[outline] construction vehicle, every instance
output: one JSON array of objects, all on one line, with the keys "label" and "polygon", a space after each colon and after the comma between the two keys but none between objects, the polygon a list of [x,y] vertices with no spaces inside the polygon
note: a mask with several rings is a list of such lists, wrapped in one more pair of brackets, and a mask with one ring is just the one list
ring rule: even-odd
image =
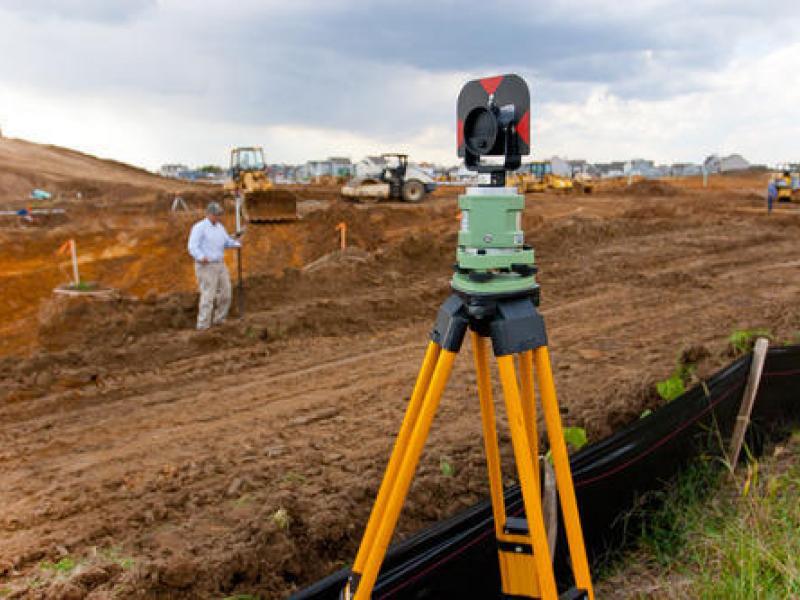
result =
[{"label": "construction vehicle", "polygon": [[774,178],[775,185],[777,189],[777,202],[792,202],[793,198],[795,183],[797,180],[789,170],[785,170]]},{"label": "construction vehicle", "polygon": [[226,192],[238,197],[241,203],[241,215],[247,222],[257,224],[298,219],[296,195],[292,192],[284,189],[276,189],[267,174],[262,147],[237,147],[232,150],[230,163],[231,179],[225,185]]},{"label": "construction vehicle", "polygon": [[378,157],[368,157],[356,165],[356,175],[341,190],[342,197],[358,199],[385,199],[400,200],[411,203],[416,203],[422,201],[426,195],[436,189],[436,183],[433,178],[416,166],[408,164],[408,155],[397,153],[386,153]]},{"label": "construction vehicle", "polygon": [[594,178],[589,174],[585,172],[577,172],[572,176],[573,187],[577,192],[581,192],[585,194],[591,194],[594,190]]},{"label": "construction vehicle", "polygon": [[552,165],[550,161],[536,161],[522,165],[516,172],[508,174],[507,187],[516,187],[520,194],[531,193],[541,193],[549,191],[561,193],[569,193],[575,190],[575,186],[571,178],[557,175],[552,172]]}]

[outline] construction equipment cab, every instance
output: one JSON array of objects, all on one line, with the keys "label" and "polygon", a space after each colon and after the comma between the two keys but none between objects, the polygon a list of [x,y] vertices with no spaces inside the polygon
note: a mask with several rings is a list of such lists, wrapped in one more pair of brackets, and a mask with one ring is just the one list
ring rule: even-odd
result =
[{"label": "construction equipment cab", "polygon": [[278,221],[294,220],[298,218],[296,197],[290,190],[275,189],[267,174],[263,151],[262,147],[240,147],[232,149],[230,165],[231,180],[225,184],[226,191],[240,198],[242,215],[249,223],[264,223]]},{"label": "construction equipment cab", "polygon": [[790,171],[786,170],[775,178],[775,185],[777,189],[777,202],[792,202],[793,196],[793,179]]},{"label": "construction equipment cab", "polygon": [[426,194],[432,192],[436,187],[436,183],[432,177],[417,167],[408,163],[408,155],[397,153],[387,153],[377,157],[367,157],[356,165],[356,176],[341,189],[342,196],[353,198],[393,199],[413,203],[422,201]]}]

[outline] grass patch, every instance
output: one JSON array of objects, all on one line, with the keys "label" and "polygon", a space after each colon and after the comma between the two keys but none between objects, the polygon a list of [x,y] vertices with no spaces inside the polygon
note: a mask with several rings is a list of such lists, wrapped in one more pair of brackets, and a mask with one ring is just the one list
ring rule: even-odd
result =
[{"label": "grass patch", "polygon": [[43,561],[40,565],[40,569],[48,571],[54,571],[62,573],[67,573],[73,570],[77,565],[77,561],[71,557],[67,556],[54,563],[49,561]]},{"label": "grass patch", "polygon": [[[636,551],[628,554],[623,564],[616,565],[598,586],[598,598],[623,588],[625,598],[665,597],[718,598],[800,598],[800,506],[797,501],[800,490],[800,435],[795,434],[786,445],[777,449],[772,457],[761,462],[752,462],[731,481],[726,467],[719,460],[707,459],[693,464],[666,490],[656,495],[660,508],[645,514]],[[646,590],[636,589],[639,581],[649,584]]]},{"label": "grass patch", "polygon": [[69,289],[77,291],[86,292],[97,290],[99,285],[95,282],[81,280],[77,284],[73,283],[69,285]]}]

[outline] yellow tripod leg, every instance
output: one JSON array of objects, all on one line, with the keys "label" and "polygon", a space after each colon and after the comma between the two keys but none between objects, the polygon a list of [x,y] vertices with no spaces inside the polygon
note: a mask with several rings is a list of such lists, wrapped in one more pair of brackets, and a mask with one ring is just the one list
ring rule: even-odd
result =
[{"label": "yellow tripod leg", "polygon": [[550,445],[557,485],[575,581],[578,588],[585,589],[592,600],[594,595],[574,488],[571,474],[567,449],[563,434],[559,410],[547,346],[534,349],[534,361],[540,388],[541,401]]},{"label": "yellow tripod leg", "polygon": [[[538,578],[538,592],[544,600],[557,600],[558,596],[546,534],[538,482],[535,478],[535,472],[525,425],[525,421],[520,393],[517,383],[513,356],[507,355],[497,357],[498,368],[506,405],[514,453],[519,477],[526,517]],[[528,594],[531,598],[537,590],[533,589]]]},{"label": "yellow tripod leg", "polygon": [[502,481],[501,465],[497,437],[495,411],[489,367],[489,356],[485,339],[473,331],[471,336],[481,412],[483,433],[493,513],[495,524],[496,537],[500,537],[503,532],[503,524],[505,520],[505,511]]},{"label": "yellow tripod leg", "polygon": [[539,461],[537,421],[536,401],[534,388],[533,371],[533,351],[529,350],[519,354],[521,390],[522,394],[522,408],[525,421],[526,431],[531,449],[531,454],[533,459],[537,484],[540,481],[539,476]]},{"label": "yellow tripod leg", "polygon": [[354,600],[367,600],[370,596],[387,549],[393,535],[400,512],[409,488],[440,400],[452,369],[456,353],[446,350],[441,350],[434,370],[429,388],[425,394],[419,416],[408,441],[408,448],[399,465],[395,482],[388,494],[385,508],[369,553],[364,558],[363,571],[353,570],[355,575],[360,575]]},{"label": "yellow tripod leg", "polygon": [[353,572],[361,572],[366,558],[370,553],[374,542],[378,527],[383,518],[389,496],[394,485],[400,465],[408,449],[408,442],[414,427],[417,422],[425,395],[429,387],[433,372],[442,348],[433,342],[429,342],[401,427],[398,434],[381,484],[364,533],[360,546],[353,565]]}]

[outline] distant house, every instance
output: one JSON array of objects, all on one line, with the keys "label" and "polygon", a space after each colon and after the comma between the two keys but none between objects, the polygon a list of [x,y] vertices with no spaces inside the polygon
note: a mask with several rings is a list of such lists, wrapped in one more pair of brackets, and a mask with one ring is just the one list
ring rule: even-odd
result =
[{"label": "distant house", "polygon": [[570,166],[571,172],[573,176],[579,174],[588,174],[590,171],[590,166],[586,160],[579,159],[567,161]]},{"label": "distant house", "polygon": [[346,178],[352,176],[354,168],[350,158],[344,157],[329,157],[328,161],[331,163],[331,174],[337,177],[342,177]]},{"label": "distant house", "polygon": [[694,163],[674,163],[670,168],[670,175],[677,177],[682,177],[697,176],[702,174],[703,168],[701,165]]},{"label": "distant house", "polygon": [[750,168],[751,164],[739,154],[734,154],[724,157],[715,154],[706,158],[704,162],[705,170],[709,173],[719,173],[746,170]]},{"label": "distant house", "polygon": [[613,161],[606,163],[596,163],[590,166],[590,172],[594,175],[603,178],[607,178],[620,177],[624,176],[625,162],[623,161]]},{"label": "distant house", "polygon": [[270,176],[276,183],[293,183],[303,178],[299,174],[301,167],[293,165],[281,164],[270,164],[267,169]]},{"label": "distant house", "polygon": [[304,177],[310,179],[327,176],[344,177],[349,177],[353,172],[353,166],[350,159],[345,157],[330,157],[326,160],[313,160],[307,161],[304,167],[303,172]]},{"label": "distant house", "polygon": [[159,170],[159,174],[164,177],[173,178],[184,178],[185,174],[191,170],[186,165],[180,164],[163,164]]},{"label": "distant house", "polygon": [[653,160],[641,159],[633,159],[625,163],[623,171],[626,176],[658,177],[658,171]]},{"label": "distant house", "polygon": [[331,175],[331,165],[328,161],[318,160],[310,160],[306,162],[305,169],[305,176],[312,179],[314,178]]}]

